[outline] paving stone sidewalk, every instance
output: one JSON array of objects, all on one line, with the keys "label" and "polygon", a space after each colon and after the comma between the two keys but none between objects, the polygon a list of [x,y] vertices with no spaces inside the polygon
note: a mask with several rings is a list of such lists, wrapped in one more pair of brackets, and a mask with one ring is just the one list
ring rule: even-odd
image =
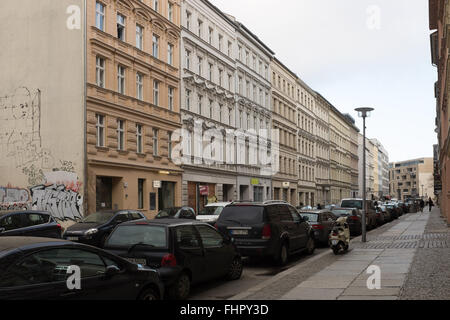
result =
[{"label": "paving stone sidewalk", "polygon": [[[402,217],[400,221],[389,228],[370,236],[367,243],[354,242],[350,252],[339,257],[332,263],[308,278],[280,297],[281,300],[386,300],[409,299],[449,299],[450,278],[448,264],[450,260],[448,247],[450,242],[448,228],[440,219],[439,209],[435,208],[432,212],[412,213]],[[375,289],[371,290],[367,288],[367,280],[370,275],[365,271],[372,265],[380,266],[381,272],[381,289]],[[437,278],[424,284],[426,278],[431,276]]]}]

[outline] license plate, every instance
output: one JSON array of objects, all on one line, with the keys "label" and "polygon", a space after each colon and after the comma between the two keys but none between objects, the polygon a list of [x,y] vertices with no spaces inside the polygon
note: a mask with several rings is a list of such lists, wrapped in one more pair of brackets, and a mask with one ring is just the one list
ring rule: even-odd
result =
[{"label": "license plate", "polygon": [[248,235],[248,230],[232,230],[231,233],[233,235]]},{"label": "license plate", "polygon": [[72,241],[78,241],[79,239],[79,237],[67,237],[67,240]]},{"label": "license plate", "polygon": [[147,263],[146,259],[139,259],[131,258],[127,258],[125,259],[132,263],[144,266],[148,265],[147,264]]},{"label": "license plate", "polygon": [[338,244],[338,240],[332,240],[332,245],[337,245]]}]

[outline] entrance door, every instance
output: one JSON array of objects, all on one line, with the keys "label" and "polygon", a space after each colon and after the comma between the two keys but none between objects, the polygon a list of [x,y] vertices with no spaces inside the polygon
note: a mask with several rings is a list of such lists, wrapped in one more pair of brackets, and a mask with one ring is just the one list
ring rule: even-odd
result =
[{"label": "entrance door", "polygon": [[113,183],[112,178],[108,177],[97,177],[96,180],[96,211],[107,210],[112,210],[112,187]]},{"label": "entrance door", "polygon": [[160,211],[164,209],[169,208],[175,207],[175,183],[173,182],[167,182],[163,181],[159,190],[158,188],[158,210]]}]

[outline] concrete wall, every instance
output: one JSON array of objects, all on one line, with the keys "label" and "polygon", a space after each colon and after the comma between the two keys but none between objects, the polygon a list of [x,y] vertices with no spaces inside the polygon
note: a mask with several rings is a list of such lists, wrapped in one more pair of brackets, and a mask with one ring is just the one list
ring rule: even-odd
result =
[{"label": "concrete wall", "polygon": [[4,27],[1,38],[0,64],[1,68],[0,77],[0,210],[23,208],[30,208],[49,211],[57,218],[62,220],[78,218],[83,215],[84,179],[84,54],[83,30],[84,12],[83,0],[1,0],[0,5],[0,18]]}]

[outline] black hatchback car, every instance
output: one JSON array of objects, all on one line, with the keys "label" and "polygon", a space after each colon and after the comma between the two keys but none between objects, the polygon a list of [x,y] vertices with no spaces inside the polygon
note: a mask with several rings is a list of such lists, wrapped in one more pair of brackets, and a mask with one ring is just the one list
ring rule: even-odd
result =
[{"label": "black hatchback car", "polygon": [[168,297],[172,299],[186,299],[189,294],[191,285],[222,277],[235,281],[241,277],[243,267],[241,258],[231,238],[225,237],[208,224],[185,219],[162,219],[143,222],[132,222],[121,224],[112,232],[105,245],[106,250],[123,257],[132,262],[158,269],[167,290]]},{"label": "black hatchback car", "polygon": [[118,224],[135,220],[146,220],[145,216],[140,212],[132,210],[118,210],[114,211],[103,211],[94,213],[89,215],[77,223],[67,228],[63,235],[64,239],[100,247],[102,247],[106,239],[112,231]]},{"label": "black hatchback car", "polygon": [[[2,237],[0,241],[0,300],[44,300],[117,300],[157,300],[164,296],[164,288],[156,270],[140,267],[112,254],[97,248],[73,242],[57,239],[30,237]],[[71,268],[79,268],[78,279],[77,274],[72,272]]]},{"label": "black hatchback car", "polygon": [[306,250],[308,254],[312,254],[315,249],[315,239],[314,232],[309,224],[298,212],[296,208],[285,202],[271,201],[263,203],[256,203],[248,202],[234,203],[224,208],[215,226],[220,231],[224,234],[235,238],[235,243],[240,252],[243,256],[256,257],[270,257],[282,265],[286,264],[290,254]]},{"label": "black hatchback car", "polygon": [[62,234],[62,226],[52,217],[50,213],[43,211],[0,211],[0,236],[29,236],[38,237],[57,238],[61,238]]}]

